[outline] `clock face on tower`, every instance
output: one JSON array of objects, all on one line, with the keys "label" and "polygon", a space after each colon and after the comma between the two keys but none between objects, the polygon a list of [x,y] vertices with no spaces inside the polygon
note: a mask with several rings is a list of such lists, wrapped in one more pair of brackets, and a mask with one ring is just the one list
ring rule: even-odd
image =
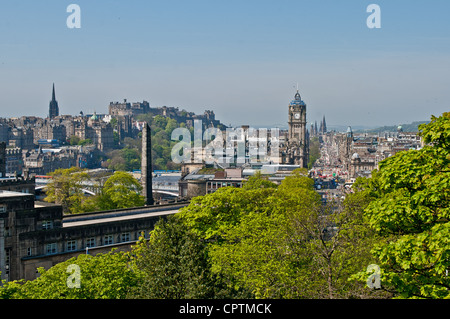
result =
[{"label": "clock face on tower", "polygon": [[300,120],[300,113],[295,113],[294,116],[294,118],[298,120],[299,118]]}]

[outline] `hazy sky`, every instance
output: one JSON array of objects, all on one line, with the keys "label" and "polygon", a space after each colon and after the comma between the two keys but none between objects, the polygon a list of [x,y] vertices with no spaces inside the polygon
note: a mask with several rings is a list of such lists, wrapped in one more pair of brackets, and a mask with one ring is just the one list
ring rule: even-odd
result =
[{"label": "hazy sky", "polygon": [[[214,110],[217,118],[226,124],[260,126],[286,125],[287,119],[287,105],[294,98],[296,82],[307,105],[308,122],[319,121],[325,113],[328,125],[393,125],[423,120],[450,110],[450,1],[378,0],[328,0],[290,1],[286,0],[164,1],[133,0],[125,1],[2,0],[0,7],[0,117],[31,115],[46,117],[54,81],[61,114],[77,114],[81,111],[106,113],[110,101],[149,101],[152,107],[167,105],[200,113],[207,109]],[[67,16],[66,8],[73,2],[81,7],[81,29],[69,29],[66,24]],[[366,7],[373,2],[381,7],[381,29],[368,29]]]}]

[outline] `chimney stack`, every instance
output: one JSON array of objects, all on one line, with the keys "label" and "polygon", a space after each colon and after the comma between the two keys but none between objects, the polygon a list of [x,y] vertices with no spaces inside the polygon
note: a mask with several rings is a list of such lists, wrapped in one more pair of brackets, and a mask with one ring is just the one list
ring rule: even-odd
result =
[{"label": "chimney stack", "polygon": [[154,205],[152,190],[152,171],[151,138],[151,130],[149,124],[145,123],[142,133],[142,147],[141,170],[141,181],[143,189],[143,196],[145,197],[145,201],[146,205]]}]

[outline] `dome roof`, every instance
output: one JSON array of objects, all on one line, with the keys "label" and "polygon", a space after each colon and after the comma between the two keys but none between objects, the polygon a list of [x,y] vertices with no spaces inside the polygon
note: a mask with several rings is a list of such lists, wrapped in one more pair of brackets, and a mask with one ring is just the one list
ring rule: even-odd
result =
[{"label": "dome roof", "polygon": [[294,98],[295,99],[290,102],[290,106],[306,106],[305,102],[303,100],[302,102],[301,96],[298,90],[297,91],[297,92],[294,97]]},{"label": "dome roof", "polygon": [[360,157],[358,153],[354,153],[352,156],[352,159],[359,159]]}]

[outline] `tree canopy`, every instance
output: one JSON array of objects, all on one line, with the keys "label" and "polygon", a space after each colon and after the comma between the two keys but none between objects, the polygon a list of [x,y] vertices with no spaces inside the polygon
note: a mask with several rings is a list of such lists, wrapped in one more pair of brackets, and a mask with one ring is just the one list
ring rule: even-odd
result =
[{"label": "tree canopy", "polygon": [[[447,272],[450,267],[450,155],[450,113],[445,113],[439,117],[433,117],[430,123],[419,127],[420,133],[426,145],[422,149],[400,152],[380,163],[379,170],[372,178],[367,189],[373,194],[374,200],[368,205],[365,215],[371,227],[381,237],[373,250],[373,255],[378,259],[380,270],[382,289],[390,291],[400,298],[450,298],[450,279]],[[360,272],[359,278],[364,279],[368,273]]]},{"label": "tree canopy", "polygon": [[[131,288],[135,286],[137,281],[136,273],[128,266],[130,259],[129,253],[119,252],[113,251],[107,254],[98,254],[94,256],[83,254],[56,265],[47,270],[39,268],[40,276],[35,280],[24,282],[14,282],[4,283],[4,287],[0,287],[0,298],[17,299],[122,299],[126,298]],[[77,280],[79,278],[79,286],[76,286]]]},{"label": "tree canopy", "polygon": [[103,186],[101,193],[97,198],[98,206],[100,210],[118,209],[125,208],[143,206],[145,205],[145,198],[140,194],[142,190],[141,184],[129,173],[120,171],[116,171],[111,177],[109,177]]},{"label": "tree canopy", "polygon": [[210,195],[194,198],[189,206],[179,213],[178,217],[199,236],[207,241],[212,273],[220,276],[230,288],[251,292],[254,297],[263,298],[336,298],[369,296],[371,292],[363,292],[363,284],[347,282],[348,277],[359,269],[358,267],[370,261],[370,248],[364,238],[367,233],[367,226],[358,224],[351,219],[356,216],[361,220],[363,205],[355,199],[351,200],[346,204],[349,208],[339,210],[322,206],[320,196],[313,188],[314,181],[308,177],[306,170],[296,170],[278,186],[266,180],[260,175],[253,177],[241,188],[223,188]]},{"label": "tree canopy", "polygon": [[[59,169],[49,175],[53,177],[50,182],[46,187],[47,196],[44,201],[50,202],[54,202],[63,206],[63,212],[73,214],[88,212],[99,210],[105,210],[136,207],[143,206],[145,202],[144,198],[141,194],[142,188],[138,180],[129,173],[121,171],[117,171],[107,179],[103,185],[96,181],[84,170],[74,167],[67,169]],[[89,182],[101,189],[100,193],[96,195],[86,195],[83,190]]]},{"label": "tree canopy", "polygon": [[88,210],[89,203],[86,201],[88,200],[83,193],[84,183],[90,180],[90,176],[83,170],[77,167],[73,167],[68,169],[58,169],[48,175],[52,177],[49,183],[46,187],[46,196],[45,201],[62,205],[64,213],[79,213]]}]

